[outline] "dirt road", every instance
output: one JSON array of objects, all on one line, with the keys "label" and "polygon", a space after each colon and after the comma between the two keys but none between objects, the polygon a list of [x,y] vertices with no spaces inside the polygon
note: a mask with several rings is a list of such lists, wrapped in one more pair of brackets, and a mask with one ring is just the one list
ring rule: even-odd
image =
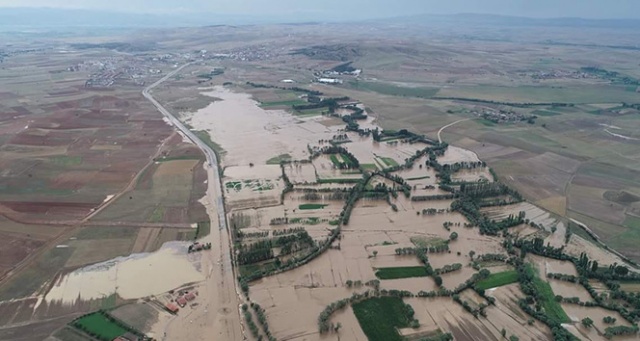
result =
[{"label": "dirt road", "polygon": [[444,142],[443,141],[441,137],[441,134],[443,130],[460,122],[470,120],[468,117],[467,119],[463,119],[455,121],[444,126],[439,129],[437,135],[439,142],[440,143]]}]

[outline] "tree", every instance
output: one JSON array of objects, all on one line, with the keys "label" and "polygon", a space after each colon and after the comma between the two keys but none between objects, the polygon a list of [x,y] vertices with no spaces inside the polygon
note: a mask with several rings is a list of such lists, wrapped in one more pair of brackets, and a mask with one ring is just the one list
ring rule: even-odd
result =
[{"label": "tree", "polygon": [[458,234],[456,232],[452,232],[450,235],[449,239],[452,241],[457,239],[458,238]]},{"label": "tree", "polygon": [[517,336],[513,335],[511,335],[509,339],[511,341],[519,341],[519,338]]},{"label": "tree", "polygon": [[471,250],[470,252],[469,250],[469,256],[472,260],[474,255],[475,255],[475,251]]},{"label": "tree", "polygon": [[376,250],[373,251],[373,256],[374,258],[377,257],[378,251]]},{"label": "tree", "polygon": [[588,328],[592,327],[593,323],[593,320],[591,318],[587,317],[586,317],[582,319],[581,322],[583,326]]},{"label": "tree", "polygon": [[626,276],[628,274],[629,270],[626,266],[619,266],[615,267],[615,273],[622,276]]},{"label": "tree", "polygon": [[506,329],[502,328],[501,333],[502,337],[505,338],[506,338]]},{"label": "tree", "polygon": [[603,318],[603,322],[607,324],[614,324],[616,322],[616,318],[615,318],[611,316],[607,316]]}]

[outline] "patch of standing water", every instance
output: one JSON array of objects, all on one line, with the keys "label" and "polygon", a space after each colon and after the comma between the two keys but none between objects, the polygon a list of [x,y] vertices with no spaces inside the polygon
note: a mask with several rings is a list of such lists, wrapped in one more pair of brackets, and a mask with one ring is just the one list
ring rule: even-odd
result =
[{"label": "patch of standing water", "polygon": [[167,242],[156,252],[134,254],[87,266],[64,275],[56,282],[45,296],[45,300],[49,302],[56,301],[65,304],[72,304],[78,299],[87,300],[104,298],[116,293],[124,299],[134,299],[163,293],[187,283],[202,281],[205,277],[200,271],[199,266],[202,253],[186,253],[190,243],[182,242]]}]

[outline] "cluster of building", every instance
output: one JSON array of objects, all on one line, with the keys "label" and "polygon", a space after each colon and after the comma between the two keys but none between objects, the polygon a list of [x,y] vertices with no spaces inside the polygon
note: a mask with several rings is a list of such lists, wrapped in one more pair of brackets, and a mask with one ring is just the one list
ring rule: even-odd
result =
[{"label": "cluster of building", "polygon": [[534,71],[526,72],[519,74],[522,76],[531,78],[537,80],[562,79],[590,79],[597,78],[592,74],[584,72],[578,71],[554,70],[548,71]]},{"label": "cluster of building", "polygon": [[268,45],[257,45],[255,46],[250,46],[229,50],[224,53],[206,54],[206,59],[230,59],[240,61],[249,61],[247,62],[266,60],[272,58],[275,54],[271,47]]},{"label": "cluster of building", "polygon": [[477,116],[495,123],[512,123],[517,122],[526,121],[530,123],[534,123],[536,118],[535,115],[524,114],[513,111],[501,110],[488,109],[484,109],[476,110],[472,110],[471,113],[475,116]]},{"label": "cluster of building", "polygon": [[181,307],[183,308],[192,302],[195,301],[198,295],[197,291],[182,290],[184,291],[179,291],[172,297],[170,301],[165,304],[165,308],[172,314],[177,314]]}]

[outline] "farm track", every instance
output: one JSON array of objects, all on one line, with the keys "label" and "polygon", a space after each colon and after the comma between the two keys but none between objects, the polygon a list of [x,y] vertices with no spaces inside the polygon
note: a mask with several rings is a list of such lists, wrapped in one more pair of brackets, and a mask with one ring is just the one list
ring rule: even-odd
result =
[{"label": "farm track", "polygon": [[444,130],[445,129],[454,125],[461,122],[466,121],[471,119],[469,118],[465,119],[463,119],[455,121],[446,125],[442,127],[438,130],[437,135],[439,143],[442,143],[443,141],[441,137],[441,134]]}]

